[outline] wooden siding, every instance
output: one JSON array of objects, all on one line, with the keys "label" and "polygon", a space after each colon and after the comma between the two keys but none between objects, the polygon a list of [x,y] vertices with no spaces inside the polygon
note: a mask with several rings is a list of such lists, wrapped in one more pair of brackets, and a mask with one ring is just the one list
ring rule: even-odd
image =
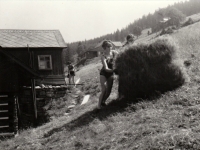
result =
[{"label": "wooden siding", "polygon": [[12,62],[13,61],[9,59],[1,54],[0,55],[0,92],[14,92],[18,91],[18,85],[19,87],[18,78],[18,71],[16,65]]},{"label": "wooden siding", "polygon": [[26,70],[14,61],[11,59],[7,57],[1,53],[0,54],[0,88],[0,92],[19,92],[20,88],[21,87],[26,85],[30,85],[30,79],[32,78],[32,74]]},{"label": "wooden siding", "polygon": [[[64,73],[63,63],[62,56],[62,48],[29,48],[29,52],[28,49],[20,48],[19,47],[17,51],[14,49],[10,48],[6,48],[6,52],[7,52],[12,55],[16,57],[27,66],[31,68],[37,72],[41,75],[47,76],[50,75],[63,75]],[[38,63],[38,55],[51,55],[52,59],[52,70],[39,70]],[[32,61],[32,65],[30,65],[30,55],[31,53]]]},{"label": "wooden siding", "polygon": [[[46,75],[62,75],[64,74],[64,70],[62,60],[62,49],[57,49],[56,51],[53,47],[52,49],[35,50],[33,51],[34,53],[34,69],[38,71],[39,72],[41,73],[39,74]],[[52,70],[39,70],[38,63],[38,55],[51,55],[52,59]]]},{"label": "wooden siding", "polygon": [[89,59],[96,57],[98,57],[98,52],[96,51],[87,51],[86,54],[86,58]]}]

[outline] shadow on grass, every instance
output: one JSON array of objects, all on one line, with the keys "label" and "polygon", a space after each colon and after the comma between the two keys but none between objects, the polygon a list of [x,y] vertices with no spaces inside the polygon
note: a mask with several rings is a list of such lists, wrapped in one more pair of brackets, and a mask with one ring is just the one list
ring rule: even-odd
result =
[{"label": "shadow on grass", "polygon": [[[44,134],[44,138],[50,137],[52,135],[57,132],[59,132],[63,130],[64,129],[70,131],[70,132],[77,129],[75,128],[80,128],[87,125],[93,121],[93,120],[98,119],[102,121],[106,119],[110,116],[116,113],[121,113],[125,111],[130,111],[135,112],[137,108],[138,107],[133,107],[136,105],[132,105],[142,101],[148,101],[157,100],[161,95],[165,93],[165,92],[156,92],[150,96],[149,97],[137,98],[133,100],[132,98],[129,99],[113,100],[105,107],[101,109],[100,110],[96,108],[90,111],[85,112],[84,114],[75,119],[68,123],[67,123],[60,127],[54,128],[48,132],[49,133]],[[130,107],[128,109],[128,106],[132,106]]]},{"label": "shadow on grass", "polygon": [[[56,128],[54,128],[44,135],[45,138],[50,136],[57,132],[64,130],[62,129],[65,128],[67,130],[72,131],[76,129],[77,128],[81,128],[83,126],[87,125],[95,119],[98,119],[102,121],[108,117],[115,113],[120,113],[124,112],[129,105],[132,104],[136,103],[136,102],[125,100],[127,99],[123,99],[121,100],[113,100],[105,107],[99,110],[96,108],[91,111],[89,111],[85,113],[79,117],[66,124],[63,125],[63,126]],[[132,109],[133,113],[135,111],[133,107]]]}]

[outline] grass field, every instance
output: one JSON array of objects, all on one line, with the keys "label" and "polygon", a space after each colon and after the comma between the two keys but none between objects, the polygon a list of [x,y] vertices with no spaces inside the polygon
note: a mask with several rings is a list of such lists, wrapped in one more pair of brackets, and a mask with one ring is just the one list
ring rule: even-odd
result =
[{"label": "grass field", "polygon": [[99,62],[82,67],[77,73],[77,77],[81,78],[81,82],[84,83],[84,87],[80,88],[83,93],[92,95],[88,103],[84,105],[78,105],[66,116],[55,117],[51,122],[34,129],[29,129],[21,132],[18,137],[0,142],[0,149],[4,150],[9,149],[21,149],[25,150],[30,149],[39,149],[43,150],[48,149],[55,149],[80,150],[89,149],[93,150],[97,149],[101,150],[109,149],[116,150],[127,149],[125,150],[134,149],[144,150],[153,149],[200,149],[200,71],[199,67],[200,59],[200,53],[199,49],[200,45],[200,23],[195,23],[195,24],[185,27],[170,35],[174,40],[179,46],[179,55],[183,62],[190,62],[186,69],[187,72],[190,79],[186,84],[174,91],[168,92],[159,98],[150,101],[146,100],[141,100],[137,104],[124,101],[116,101],[117,93],[117,82],[115,82],[110,98],[108,100],[108,106],[100,111],[96,109],[100,90],[99,87],[99,73],[98,68],[102,68]]},{"label": "grass field", "polygon": [[186,21],[187,20],[190,18],[192,18],[194,22],[196,22],[200,20],[200,13],[199,13],[197,14],[196,14],[186,17]]}]

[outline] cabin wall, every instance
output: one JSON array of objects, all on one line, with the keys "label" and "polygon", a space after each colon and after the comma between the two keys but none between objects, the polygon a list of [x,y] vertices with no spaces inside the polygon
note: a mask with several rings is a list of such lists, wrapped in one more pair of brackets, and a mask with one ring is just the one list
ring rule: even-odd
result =
[{"label": "cabin wall", "polygon": [[[42,75],[46,75],[46,76],[50,75],[54,76],[59,75],[63,75],[64,73],[64,67],[62,57],[62,48],[26,48],[4,48],[5,51],[9,53],[13,56],[20,60],[22,62],[26,65],[33,68],[34,70],[38,72]],[[52,70],[39,70],[38,63],[38,55],[51,55],[52,59]],[[32,65],[31,63],[32,61]]]},{"label": "cabin wall", "polygon": [[17,92],[19,88],[18,74],[18,70],[15,64],[14,62],[13,64],[13,61],[9,59],[2,54],[0,52],[0,92]]},{"label": "cabin wall", "polygon": [[[64,74],[64,70],[62,56],[62,49],[49,49],[41,50],[37,49],[39,50],[34,50],[33,58],[34,62],[34,69],[41,73],[43,75],[62,75]],[[52,59],[52,70],[39,70],[38,63],[38,55],[51,55]]]},{"label": "cabin wall", "polygon": [[95,51],[88,51],[87,53],[86,51],[86,55],[87,59],[92,59],[90,58],[98,57],[98,53]]}]

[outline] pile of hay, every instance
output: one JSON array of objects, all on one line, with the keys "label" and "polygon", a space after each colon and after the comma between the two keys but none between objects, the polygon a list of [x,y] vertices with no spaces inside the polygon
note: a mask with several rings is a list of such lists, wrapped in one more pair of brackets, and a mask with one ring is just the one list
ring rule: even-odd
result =
[{"label": "pile of hay", "polygon": [[118,55],[115,61],[115,67],[118,71],[119,79],[120,93],[122,94],[127,98],[147,98],[150,96],[155,95],[155,93],[162,93],[167,91],[172,90],[184,84],[185,80],[185,75],[182,64],[178,58],[176,54],[177,48],[173,41],[167,38],[160,38],[148,44],[139,44],[124,48],[122,52]]}]

